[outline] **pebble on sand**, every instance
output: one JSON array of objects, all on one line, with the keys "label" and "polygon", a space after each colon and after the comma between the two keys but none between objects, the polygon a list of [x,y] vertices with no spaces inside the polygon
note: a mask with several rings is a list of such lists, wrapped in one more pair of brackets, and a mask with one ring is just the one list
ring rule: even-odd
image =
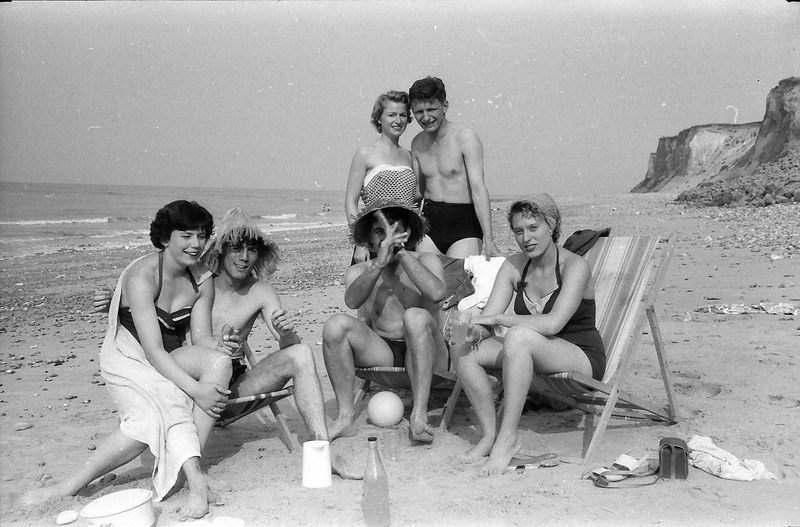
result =
[{"label": "pebble on sand", "polygon": [[67,510],[59,513],[56,519],[56,525],[67,525],[76,521],[78,517],[77,511],[71,510]]}]

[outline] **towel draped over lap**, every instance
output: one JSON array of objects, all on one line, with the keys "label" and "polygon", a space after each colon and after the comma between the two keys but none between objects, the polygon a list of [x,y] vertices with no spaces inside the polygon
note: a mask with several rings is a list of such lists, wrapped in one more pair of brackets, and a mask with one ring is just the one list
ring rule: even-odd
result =
[{"label": "towel draped over lap", "polygon": [[130,268],[132,263],[121,275],[113,295],[109,311],[109,326],[100,353],[100,368],[111,396],[119,410],[120,429],[128,437],[147,444],[155,459],[153,482],[157,501],[161,500],[174,484],[182,466],[190,457],[200,456],[200,443],[193,419],[193,400],[176,385],[157,371],[148,361],[141,345],[128,330],[118,323],[118,314],[123,278]]}]

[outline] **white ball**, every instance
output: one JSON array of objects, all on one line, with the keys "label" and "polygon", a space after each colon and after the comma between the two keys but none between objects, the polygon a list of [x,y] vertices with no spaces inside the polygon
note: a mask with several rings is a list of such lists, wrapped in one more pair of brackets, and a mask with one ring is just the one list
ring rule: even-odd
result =
[{"label": "white ball", "polygon": [[404,409],[402,401],[395,393],[388,391],[383,391],[374,395],[369,402],[367,409],[367,413],[370,420],[373,424],[382,427],[389,427],[397,424],[402,420]]}]

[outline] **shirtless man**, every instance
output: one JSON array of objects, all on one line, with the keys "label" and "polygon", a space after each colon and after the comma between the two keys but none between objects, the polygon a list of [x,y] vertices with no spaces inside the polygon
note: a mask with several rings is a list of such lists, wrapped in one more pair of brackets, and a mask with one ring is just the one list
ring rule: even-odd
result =
[{"label": "shirtless man", "polygon": [[459,258],[483,253],[487,258],[500,254],[494,242],[492,230],[490,201],[484,179],[483,148],[479,137],[474,131],[461,124],[446,120],[446,113],[449,106],[443,81],[431,76],[415,81],[409,90],[412,112],[422,130],[412,140],[411,147],[413,168],[418,177],[420,191],[424,199],[423,212],[430,223],[429,234],[416,249],[423,251],[428,251]]},{"label": "shirtless man", "polygon": [[413,404],[410,420],[411,436],[418,441],[432,442],[434,430],[427,423],[427,409],[433,372],[447,369],[447,350],[437,322],[439,303],[446,295],[442,265],[438,257],[431,253],[416,253],[411,251],[424,235],[424,224],[415,207],[399,202],[382,201],[365,208],[352,224],[353,239],[357,244],[370,247],[377,255],[374,259],[351,266],[346,273],[345,303],[349,308],[358,310],[358,318],[345,314],[334,315],[326,322],[323,332],[323,357],[338,404],[338,416],[329,428],[331,437],[356,435],[353,394],[356,367],[405,366],[411,379]]},{"label": "shirtless man", "polygon": [[[214,335],[221,335],[227,340],[238,340],[242,347],[234,358],[233,373],[229,398],[243,397],[282,389],[289,380],[293,380],[295,404],[315,440],[333,440],[327,429],[322,390],[311,348],[302,342],[295,331],[293,317],[283,309],[276,291],[264,278],[274,270],[278,259],[277,246],[265,237],[257,224],[240,209],[231,209],[217,225],[208,246],[201,259],[214,274],[215,295],[212,310],[212,329]],[[260,315],[266,323],[269,330],[279,344],[279,350],[271,353],[247,371],[241,362],[249,335],[256,320]],[[332,470],[343,478],[360,479],[361,475],[351,471],[340,456],[332,456]],[[220,419],[230,417],[243,409],[241,405],[232,405],[221,412]],[[94,297],[95,311],[104,309],[103,292],[99,291]]]}]

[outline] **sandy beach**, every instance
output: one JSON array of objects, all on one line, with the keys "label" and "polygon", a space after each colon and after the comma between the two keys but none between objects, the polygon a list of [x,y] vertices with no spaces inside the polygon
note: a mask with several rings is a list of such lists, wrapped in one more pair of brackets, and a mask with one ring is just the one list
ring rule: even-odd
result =
[{"label": "sandy beach", "polygon": [[[525,450],[559,453],[561,464],[487,479],[476,477],[477,467],[457,464],[455,458],[479,437],[475,421],[464,398],[447,433],[439,433],[431,446],[402,445],[399,461],[387,461],[393,525],[800,525],[800,401],[799,316],[761,313],[718,314],[702,308],[717,305],[788,303],[800,309],[800,203],[759,208],[696,208],[674,203],[671,194],[623,195],[560,199],[566,234],[578,229],[610,227],[613,235],[677,231],[678,240],[657,305],[681,419],[675,426],[613,420],[600,447],[596,463],[609,466],[623,452],[639,457],[657,448],[660,437],[704,435],[739,458],[761,460],[779,479],[744,482],[721,479],[691,467],[687,481],[663,481],[648,487],[613,490],[600,489],[580,477],[580,458],[584,435],[584,416],[577,410],[540,409],[523,415],[521,437]],[[91,313],[90,296],[97,285],[112,285],[125,265],[151,247],[102,251],[63,250],[59,253],[0,259],[0,447],[0,524],[11,526],[53,525],[60,510],[79,510],[94,498],[121,489],[151,487],[147,461],[135,460],[71,498],[57,500],[38,510],[18,510],[14,503],[20,492],[58,480],[85,460],[116,424],[115,410],[99,372],[98,353],[106,325],[105,317]],[[301,452],[290,453],[279,439],[275,425],[253,416],[213,433],[202,463],[221,489],[222,503],[212,507],[209,518],[225,516],[244,520],[247,526],[362,525],[361,482],[335,479],[331,488],[312,490],[301,486]],[[275,240],[283,251],[283,262],[272,280],[288,309],[301,313],[300,336],[315,349],[329,416],[335,415],[335,404],[320,352],[323,322],[334,313],[345,312],[342,281],[351,250],[343,227],[281,233]],[[645,334],[633,357],[626,382],[628,391],[659,401],[666,400],[651,338]],[[359,436],[334,441],[333,449],[357,466],[366,462],[366,437],[381,434],[361,413]],[[505,221],[506,201],[493,201],[493,219],[498,247],[508,254],[516,248]],[[177,525],[185,490],[156,505],[159,526]],[[279,402],[300,442],[309,437],[292,400]],[[262,357],[276,347],[261,324],[254,331],[250,343]],[[435,391],[430,406],[431,422],[437,425],[447,392]]]}]

